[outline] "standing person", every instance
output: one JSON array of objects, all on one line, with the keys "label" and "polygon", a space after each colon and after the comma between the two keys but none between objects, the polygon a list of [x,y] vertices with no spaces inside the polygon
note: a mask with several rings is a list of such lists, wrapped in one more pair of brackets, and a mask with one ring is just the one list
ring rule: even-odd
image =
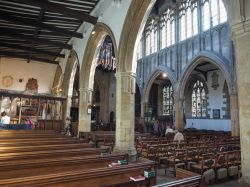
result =
[{"label": "standing person", "polygon": [[5,111],[1,113],[1,122],[0,123],[3,124],[10,124],[10,118],[6,113]]},{"label": "standing person", "polygon": [[66,135],[70,136],[74,136],[74,134],[72,124],[69,116],[68,118],[67,116],[66,121]]},{"label": "standing person", "polygon": [[156,137],[160,137],[160,132],[161,134],[160,129],[160,125],[158,120],[155,120],[153,128],[154,128],[154,133]]}]

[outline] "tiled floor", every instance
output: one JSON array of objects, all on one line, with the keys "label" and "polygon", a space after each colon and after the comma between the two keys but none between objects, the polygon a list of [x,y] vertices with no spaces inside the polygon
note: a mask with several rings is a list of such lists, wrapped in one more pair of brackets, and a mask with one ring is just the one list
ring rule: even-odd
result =
[{"label": "tiled floor", "polygon": [[[157,176],[157,184],[160,184],[173,181],[176,180],[172,172],[167,171],[165,175],[165,170],[163,169],[158,169]],[[208,185],[208,187],[239,187],[238,181],[236,180],[229,180],[231,181],[221,182],[211,185]]]}]

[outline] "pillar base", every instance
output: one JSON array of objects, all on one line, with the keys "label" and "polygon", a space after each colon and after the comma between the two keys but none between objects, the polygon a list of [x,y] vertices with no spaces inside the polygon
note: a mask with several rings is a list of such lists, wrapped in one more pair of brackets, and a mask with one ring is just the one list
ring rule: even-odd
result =
[{"label": "pillar base", "polygon": [[115,146],[112,153],[117,154],[128,154],[129,158],[129,161],[132,162],[136,162],[137,160],[137,153],[135,148],[126,149],[119,147]]},{"label": "pillar base", "polygon": [[246,176],[248,177],[241,177],[239,180],[239,186],[242,187],[250,187],[250,176]]}]

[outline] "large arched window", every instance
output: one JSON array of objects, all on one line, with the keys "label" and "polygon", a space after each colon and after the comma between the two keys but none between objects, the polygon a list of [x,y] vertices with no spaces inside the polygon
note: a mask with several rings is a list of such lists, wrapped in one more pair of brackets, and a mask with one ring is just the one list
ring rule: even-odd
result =
[{"label": "large arched window", "polygon": [[225,8],[223,4],[222,0],[202,0],[202,30],[205,31],[219,24],[223,23],[227,21],[227,16]]},{"label": "large arched window", "polygon": [[175,23],[174,14],[173,10],[168,9],[162,16],[161,19],[161,31],[160,29],[161,35],[161,46],[160,48],[162,49],[169,46],[174,44],[175,42]]},{"label": "large arched window", "polygon": [[186,1],[181,4],[179,10],[179,23],[180,37],[180,41],[182,41],[195,35],[198,34],[198,27],[197,8],[197,1]]},{"label": "large arched window", "polygon": [[205,90],[204,83],[198,80],[197,80],[193,86],[192,95],[192,117],[207,117],[207,103],[206,94]]},{"label": "large arched window", "polygon": [[163,115],[171,115],[173,112],[173,88],[171,84],[164,86],[163,91]]},{"label": "large arched window", "polygon": [[155,20],[151,20],[147,26],[146,27],[146,55],[148,55],[153,53],[157,51],[157,22]]}]

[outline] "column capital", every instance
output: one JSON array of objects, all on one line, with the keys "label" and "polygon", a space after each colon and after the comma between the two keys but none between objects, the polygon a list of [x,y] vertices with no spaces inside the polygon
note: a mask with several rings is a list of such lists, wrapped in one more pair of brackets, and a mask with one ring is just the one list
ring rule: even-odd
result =
[{"label": "column capital", "polygon": [[82,102],[86,102],[90,104],[92,99],[92,94],[93,90],[88,88],[81,88],[79,89],[80,95],[80,101]]}]

